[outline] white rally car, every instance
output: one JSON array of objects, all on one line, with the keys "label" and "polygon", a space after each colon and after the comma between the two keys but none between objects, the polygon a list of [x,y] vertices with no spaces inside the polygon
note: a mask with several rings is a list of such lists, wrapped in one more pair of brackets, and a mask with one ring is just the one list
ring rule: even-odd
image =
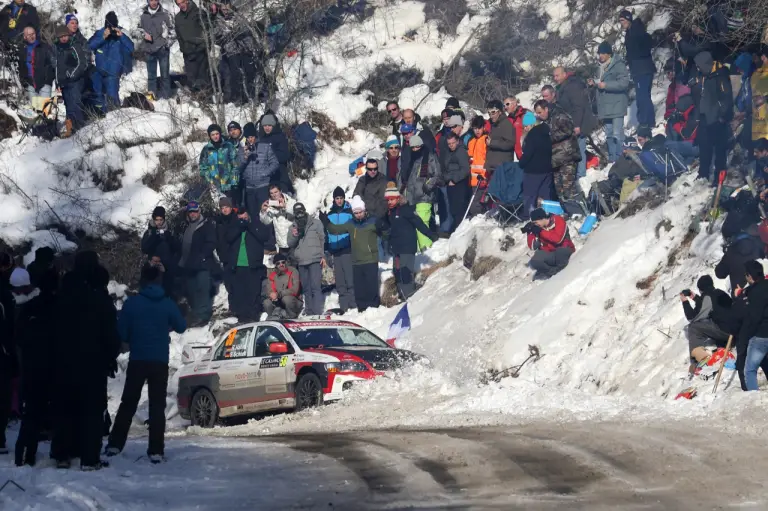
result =
[{"label": "white rally car", "polygon": [[282,409],[302,409],[341,399],[343,392],[356,382],[373,379],[409,363],[419,361],[428,362],[424,357],[409,351],[396,349],[359,325],[345,321],[321,320],[286,320],[242,324],[230,330],[198,360],[186,346],[184,351],[177,396],[180,415],[200,427],[212,427],[222,418]]}]

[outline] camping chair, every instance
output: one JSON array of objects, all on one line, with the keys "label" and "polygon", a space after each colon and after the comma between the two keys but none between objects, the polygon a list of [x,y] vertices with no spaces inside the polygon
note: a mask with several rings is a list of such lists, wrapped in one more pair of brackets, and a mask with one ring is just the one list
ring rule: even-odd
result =
[{"label": "camping chair", "polygon": [[58,109],[58,96],[49,98],[35,97],[31,105],[18,108],[17,114],[21,122],[22,136],[17,144],[21,144],[28,135],[33,135],[40,136],[51,141],[56,134],[57,129]]},{"label": "camping chair", "polygon": [[522,192],[523,170],[516,162],[506,162],[495,169],[488,185],[486,196],[492,205],[490,216],[496,218],[502,227],[523,221],[521,215],[524,205]]}]

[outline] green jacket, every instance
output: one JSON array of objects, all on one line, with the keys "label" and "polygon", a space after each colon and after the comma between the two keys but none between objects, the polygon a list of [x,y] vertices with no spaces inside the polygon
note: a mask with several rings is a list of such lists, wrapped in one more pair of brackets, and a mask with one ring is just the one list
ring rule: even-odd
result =
[{"label": "green jacket", "polygon": [[378,242],[379,232],[376,226],[376,219],[367,217],[361,222],[354,220],[341,224],[337,224],[327,223],[325,227],[330,234],[349,234],[351,239],[351,252],[353,265],[378,263]]}]

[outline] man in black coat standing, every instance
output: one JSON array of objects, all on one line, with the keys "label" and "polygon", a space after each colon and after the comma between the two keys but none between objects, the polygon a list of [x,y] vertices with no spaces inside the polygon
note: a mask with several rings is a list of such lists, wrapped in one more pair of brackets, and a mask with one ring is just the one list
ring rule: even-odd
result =
[{"label": "man in black coat standing", "polygon": [[633,18],[633,14],[627,10],[622,10],[619,15],[619,19],[622,29],[626,31],[625,37],[626,61],[629,67],[631,76],[636,88],[637,114],[638,123],[642,126],[651,128],[655,126],[655,112],[651,97],[651,89],[653,77],[656,71],[651,52],[653,43],[642,20]]},{"label": "man in black coat standing", "polygon": [[587,86],[584,80],[572,73],[567,72],[564,67],[556,67],[553,73],[553,78],[558,85],[557,92],[557,104],[572,117],[574,125],[574,133],[577,137],[581,159],[577,166],[577,179],[586,176],[586,145],[587,139],[599,125],[594,114],[589,98]]},{"label": "man in black coat standing", "polygon": [[212,316],[212,308],[211,277],[218,264],[213,253],[216,248],[216,228],[213,222],[208,220],[201,214],[199,202],[191,201],[186,206],[188,224],[181,241],[181,257],[179,263],[180,269],[184,276],[187,299],[190,305],[192,316],[191,327],[206,325]]},{"label": "man in black coat standing", "polygon": [[6,428],[11,412],[12,390],[11,381],[19,374],[18,360],[16,353],[16,347],[14,339],[15,304],[8,277],[14,262],[8,253],[0,252],[0,454],[8,454],[6,443]]},{"label": "man in black coat standing", "polygon": [[261,315],[262,307],[260,296],[263,281],[266,276],[266,269],[263,263],[264,255],[264,244],[269,240],[270,232],[259,220],[253,221],[245,211],[238,213],[233,212],[231,199],[223,197],[219,202],[223,215],[218,219],[217,232],[218,237],[217,252],[223,264],[224,278],[229,295],[229,310],[241,321],[258,321]]},{"label": "man in black coat standing", "polygon": [[159,205],[153,211],[147,230],[142,237],[141,246],[142,253],[146,255],[150,264],[156,266],[161,263],[163,270],[163,287],[167,295],[173,299],[175,298],[175,287],[174,282],[178,272],[177,264],[179,259],[179,242],[171,231],[166,218],[166,209]]},{"label": "man in black coat standing", "polygon": [[54,345],[55,375],[56,385],[53,398],[54,422],[54,432],[50,456],[55,459],[58,468],[69,468],[72,458],[80,457],[82,470],[96,470],[101,468],[100,458],[107,393],[107,378],[114,375],[117,368],[116,361],[120,345],[117,330],[117,315],[115,307],[106,287],[109,277],[105,269],[99,265],[97,253],[90,251],[77,253],[74,269],[64,277],[56,308],[56,330],[60,337]]},{"label": "man in black coat standing", "polygon": [[288,139],[281,126],[276,116],[272,113],[268,112],[261,118],[260,122],[258,142],[270,145],[280,165],[276,178],[281,187],[282,191],[293,194],[294,188],[287,168],[291,158],[291,153]]},{"label": "man in black coat standing", "polygon": [[191,0],[175,0],[179,10],[174,19],[175,30],[184,61],[184,67],[190,89],[194,91],[209,90],[210,78],[209,72],[208,49],[208,42],[212,36],[212,30],[209,19],[214,16],[201,11],[197,5]]}]

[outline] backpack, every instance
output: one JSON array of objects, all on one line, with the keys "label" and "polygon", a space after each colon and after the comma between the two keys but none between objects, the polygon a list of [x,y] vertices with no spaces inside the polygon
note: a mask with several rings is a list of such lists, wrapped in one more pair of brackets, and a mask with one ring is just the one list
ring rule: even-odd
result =
[{"label": "backpack", "polygon": [[294,144],[297,150],[302,157],[305,168],[313,170],[317,151],[316,144],[317,134],[308,122],[304,121],[292,130],[292,136],[294,140]]},{"label": "backpack", "polygon": [[675,106],[675,110],[668,120],[668,129],[669,135],[673,140],[693,142],[696,138],[698,126],[697,112],[692,95],[687,94],[680,97]]}]

